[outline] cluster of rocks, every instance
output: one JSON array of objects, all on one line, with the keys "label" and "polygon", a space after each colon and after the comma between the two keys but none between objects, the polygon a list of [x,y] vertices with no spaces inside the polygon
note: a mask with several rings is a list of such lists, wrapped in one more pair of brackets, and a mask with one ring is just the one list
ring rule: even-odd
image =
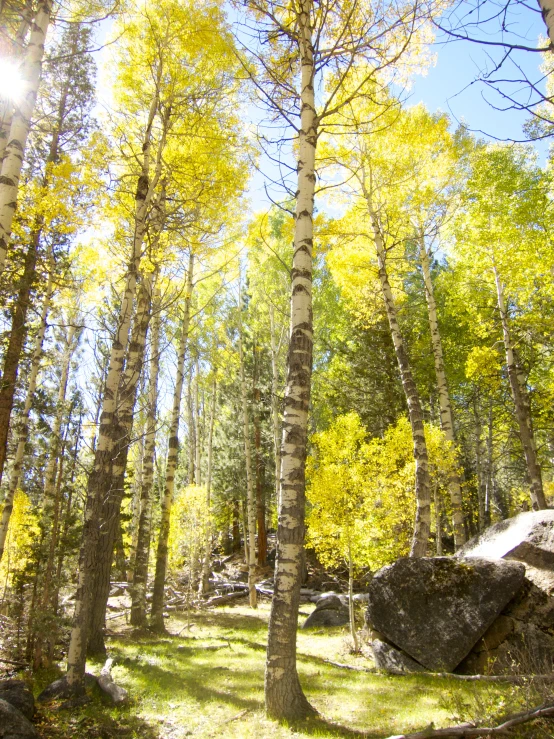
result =
[{"label": "cluster of rocks", "polygon": [[38,733],[31,722],[34,715],[35,707],[33,695],[24,682],[16,679],[0,680],[0,739],[38,739]]},{"label": "cluster of rocks", "polygon": [[369,587],[367,621],[373,636],[373,649],[377,666],[389,672],[412,672],[416,671],[457,672],[464,674],[548,673],[553,671],[554,658],[554,511],[528,512],[497,524],[470,542],[454,557],[401,559],[376,573]]}]

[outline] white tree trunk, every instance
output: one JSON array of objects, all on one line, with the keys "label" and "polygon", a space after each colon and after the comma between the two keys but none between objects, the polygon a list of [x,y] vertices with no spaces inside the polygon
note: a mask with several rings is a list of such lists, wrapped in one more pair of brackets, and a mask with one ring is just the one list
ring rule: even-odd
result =
[{"label": "white tree trunk", "polygon": [[32,24],[21,75],[26,91],[13,114],[7,142],[4,150],[0,178],[0,274],[5,266],[7,251],[11,236],[13,220],[17,204],[19,181],[32,117],[34,112],[41,74],[46,37],[51,18],[53,0],[38,0],[36,13]]},{"label": "white tree trunk", "polygon": [[244,443],[247,491],[247,521],[248,543],[248,575],[249,599],[251,608],[257,608],[257,592],[255,586],[256,564],[256,504],[254,488],[251,456],[250,429],[248,406],[248,400],[244,364],[242,318],[242,295],[239,290],[239,359],[241,394],[243,435]]},{"label": "white tree trunk", "polygon": [[538,0],[538,2],[545,25],[546,26],[548,35],[551,45],[554,45],[554,0]]},{"label": "white tree trunk", "polygon": [[[442,344],[438,323],[438,319],[430,266],[429,256],[423,238],[419,238],[419,253],[424,282],[435,368],[439,397],[441,428],[447,440],[456,450],[456,442],[452,410],[444,363]],[[460,479],[457,469],[450,473],[449,486],[452,514],[452,524],[455,549],[459,548],[466,542],[462,506],[462,493]]]},{"label": "white tree trunk", "polygon": [[355,619],[355,610],[353,596],[353,561],[352,557],[351,544],[349,539],[348,546],[348,561],[349,577],[348,586],[349,608],[350,628],[354,652],[359,653],[359,644]]},{"label": "white tree trunk", "polygon": [[504,292],[504,287],[496,266],[493,266],[497,295],[498,306],[502,327],[508,375],[523,447],[527,466],[527,471],[530,483],[530,494],[533,510],[547,509],[544,493],[541,468],[538,459],[529,405],[526,393],[525,381],[518,372],[505,301]]},{"label": "white tree trunk", "polygon": [[201,483],[201,422],[200,391],[200,374],[198,354],[197,353],[195,364],[194,398],[195,411],[196,415],[195,422],[196,439],[195,446],[195,484],[200,487]]},{"label": "white tree trunk", "polygon": [[189,260],[185,301],[177,363],[177,369],[173,400],[173,407],[169,435],[165,485],[161,508],[161,517],[156,556],[156,565],[150,623],[152,628],[161,631],[165,630],[163,615],[165,582],[167,566],[169,529],[174,492],[175,476],[178,461],[179,441],[178,437],[182,394],[184,379],[184,368],[187,350],[190,319],[190,313],[193,285],[194,254],[191,252]]},{"label": "white tree trunk", "polygon": [[212,528],[211,489],[212,469],[213,447],[213,435],[215,419],[217,392],[217,381],[214,375],[212,387],[212,391],[210,415],[208,433],[207,467],[206,476],[206,498],[207,514],[206,537],[204,547],[204,555],[202,573],[200,586],[201,594],[206,593],[209,587],[210,562],[212,547]]},{"label": "white tree trunk", "polygon": [[275,484],[275,500],[278,511],[280,506],[280,484],[281,462],[281,423],[279,403],[279,375],[278,362],[280,345],[281,341],[277,342],[275,324],[273,305],[270,305],[269,311],[270,321],[270,330],[272,373],[272,420],[273,424]]},{"label": "white tree trunk", "polygon": [[[95,451],[94,465],[88,481],[88,487],[74,616],[67,659],[68,669],[66,678],[69,688],[76,693],[82,690],[85,670],[87,644],[89,633],[92,591],[96,569],[96,556],[100,534],[99,525],[102,504],[101,495],[104,477],[111,474],[112,455],[115,443],[117,396],[122,374],[129,335],[133,306],[146,226],[147,211],[161,173],[164,137],[159,146],[155,174],[151,182],[150,174],[151,139],[153,122],[158,111],[159,100],[157,91],[152,100],[143,142],[143,160],[135,197],[135,212],[132,251],[126,278],[124,292],[119,311],[117,330],[111,348],[102,401],[102,409]],[[158,79],[162,72],[159,64]]]},{"label": "white tree trunk", "polygon": [[[13,62],[17,62],[22,58],[24,51],[25,40],[30,27],[33,13],[32,0],[26,0],[26,6],[22,13],[22,18],[12,45],[11,53],[8,57]],[[14,112],[14,105],[11,99],[5,98],[0,101],[0,173],[4,158]]]},{"label": "white tree trunk", "polygon": [[315,159],[318,129],[314,87],[315,70],[311,18],[314,8],[313,0],[300,0],[296,16],[296,32],[299,38],[301,73],[300,86],[300,125],[298,145],[298,178],[294,238],[294,251],[291,278],[291,315],[289,352],[284,406],[283,435],[281,453],[281,483],[274,593],[270,613],[265,682],[265,701],[267,714],[282,720],[294,720],[312,714],[313,710],[303,693],[296,668],[296,634],[304,558],[305,478],[308,420],[311,384],[313,340],[312,287],[313,218],[315,181]]},{"label": "white tree trunk", "polygon": [[379,279],[392,338],[408,408],[413,440],[416,469],[415,491],[416,495],[416,515],[410,556],[416,557],[425,556],[431,528],[431,489],[427,448],[425,438],[422,410],[418,392],[413,377],[406,349],[397,316],[397,310],[387,272],[385,244],[382,237],[378,215],[373,206],[371,189],[366,188],[364,171],[362,185],[372,226],[377,256]]},{"label": "white tree trunk", "polygon": [[152,496],[154,481],[154,468],[156,441],[158,382],[160,362],[160,293],[157,287],[153,302],[152,338],[150,353],[148,395],[146,425],[146,437],[144,441],[144,453],[141,494],[136,550],[136,555],[134,560],[131,616],[131,625],[145,627],[147,623],[146,608],[146,594],[151,532],[152,502]]}]

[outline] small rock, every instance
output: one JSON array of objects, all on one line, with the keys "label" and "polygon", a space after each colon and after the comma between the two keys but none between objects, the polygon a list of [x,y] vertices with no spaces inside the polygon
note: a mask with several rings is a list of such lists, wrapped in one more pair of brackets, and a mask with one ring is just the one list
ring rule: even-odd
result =
[{"label": "small rock", "polygon": [[70,693],[66,678],[62,677],[49,684],[37,697],[37,703],[45,703],[64,697],[68,697]]},{"label": "small rock", "polygon": [[316,606],[316,610],[333,609],[339,610],[347,605],[347,598],[345,603],[345,600],[339,595],[332,593],[321,595],[318,600]]},{"label": "small rock", "polygon": [[39,736],[34,726],[17,708],[7,701],[0,699],[0,739],[38,739]]},{"label": "small rock", "polygon": [[422,672],[426,669],[420,664],[401,651],[389,644],[380,640],[374,640],[371,644],[377,668],[393,674],[400,674],[418,672]]},{"label": "small rock", "polygon": [[326,594],[318,599],[315,609],[305,622],[302,628],[310,628],[320,626],[340,626],[349,623],[349,612],[347,607],[339,596],[335,594]]},{"label": "small rock", "polygon": [[349,620],[348,610],[323,609],[325,610],[315,610],[306,620],[303,626],[304,629],[322,626],[340,626],[348,624]]}]

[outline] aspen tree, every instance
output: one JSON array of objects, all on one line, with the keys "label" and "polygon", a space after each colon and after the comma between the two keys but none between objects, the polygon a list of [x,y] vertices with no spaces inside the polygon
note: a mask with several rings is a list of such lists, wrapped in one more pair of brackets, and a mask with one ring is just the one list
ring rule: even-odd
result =
[{"label": "aspen tree", "polygon": [[504,292],[504,286],[497,267],[493,263],[493,269],[497,295],[498,307],[501,323],[508,375],[518,423],[520,436],[525,456],[529,476],[531,501],[534,510],[541,510],[547,508],[543,486],[541,468],[538,462],[536,446],[525,382],[518,370],[514,348],[512,341]]},{"label": "aspen tree", "polygon": [[43,572],[37,572],[35,576],[39,578],[39,595],[37,605],[39,619],[34,628],[29,628],[30,638],[33,642],[33,663],[35,667],[48,666],[43,664],[43,645],[46,637],[53,625],[48,623],[52,615],[52,582],[54,574],[55,556],[59,538],[60,510],[60,498],[59,494],[63,459],[62,448],[62,427],[67,415],[66,398],[71,362],[78,340],[77,315],[70,313],[65,339],[55,416],[51,431],[48,461],[45,472],[40,526],[41,530],[41,556],[46,561],[38,563],[38,568]]},{"label": "aspen tree", "polygon": [[211,495],[213,463],[213,436],[215,419],[217,396],[217,376],[214,369],[214,375],[212,383],[212,387],[210,409],[210,414],[208,426],[207,457],[206,484],[205,482],[206,494],[207,521],[204,549],[202,572],[199,590],[200,594],[205,594],[209,588],[210,562],[212,547],[213,530],[212,523],[212,499]]},{"label": "aspen tree", "polygon": [[25,89],[25,93],[14,112],[3,156],[0,177],[0,273],[5,267],[7,252],[11,236],[13,220],[17,203],[20,176],[40,82],[46,37],[50,23],[54,3],[53,0],[38,0],[22,67],[21,76]]},{"label": "aspen tree", "polygon": [[105,478],[110,475],[117,430],[116,420],[117,398],[129,336],[132,312],[146,226],[147,213],[162,172],[162,154],[167,133],[167,110],[163,123],[162,138],[157,150],[154,172],[152,174],[150,165],[153,125],[159,109],[160,97],[161,63],[157,65],[155,90],[150,105],[143,138],[141,170],[136,187],[132,250],[126,274],[122,301],[119,310],[117,330],[111,348],[103,395],[99,430],[96,444],[94,465],[88,481],[88,489],[74,618],[68,655],[67,683],[71,691],[82,691],[82,681],[84,677],[92,603],[92,590],[96,575],[96,558],[100,532],[99,527],[102,504],[101,492],[104,487]]},{"label": "aspen tree", "polygon": [[491,144],[487,146],[476,145],[470,160],[472,170],[464,195],[464,210],[460,212],[455,227],[457,260],[465,265],[468,275],[478,275],[479,281],[488,285],[491,300],[496,304],[498,321],[494,334],[503,344],[508,379],[517,426],[525,460],[532,508],[538,510],[546,507],[546,502],[531,410],[528,382],[518,357],[518,350],[525,351],[525,341],[517,337],[517,322],[514,318],[514,309],[523,316],[532,308],[537,287],[536,265],[540,264],[542,270],[551,263],[551,247],[543,222],[549,204],[548,183],[524,146],[504,146]]},{"label": "aspen tree", "polygon": [[243,436],[246,473],[247,497],[246,496],[247,516],[246,529],[248,541],[248,554],[247,558],[248,572],[249,602],[251,608],[257,608],[257,593],[255,585],[256,565],[256,503],[254,489],[250,435],[250,422],[248,408],[248,400],[244,364],[242,314],[242,294],[239,289],[239,332],[238,336],[240,385],[241,389],[241,401]]},{"label": "aspen tree", "polygon": [[384,302],[407,403],[414,444],[414,456],[416,463],[416,480],[415,484],[416,500],[416,516],[410,556],[420,557],[426,554],[431,525],[430,503],[431,499],[431,486],[429,472],[428,455],[423,423],[423,413],[419,396],[412,372],[404,341],[397,318],[397,310],[388,275],[386,260],[386,251],[378,215],[374,208],[371,187],[366,185],[365,176],[362,174],[362,184],[372,228],[378,263],[378,273]]},{"label": "aspen tree", "polygon": [[168,449],[165,476],[165,485],[161,505],[161,516],[156,555],[156,566],[151,609],[150,624],[151,628],[160,631],[165,631],[164,619],[163,614],[165,582],[167,567],[169,529],[179,449],[179,426],[184,378],[184,369],[189,335],[190,315],[193,287],[194,253],[191,249],[189,256],[183,313],[181,322],[172,412],[168,440]]},{"label": "aspen tree", "polygon": [[[24,52],[24,45],[31,23],[33,11],[32,0],[26,0],[25,7],[21,9],[21,14],[11,21],[11,26],[15,25],[17,30],[15,32],[12,40],[8,31],[7,24],[0,26],[0,32],[10,39],[8,57],[13,62],[20,62]],[[0,99],[0,172],[4,158],[12,121],[14,110],[14,101],[9,98]]]},{"label": "aspen tree", "polygon": [[[429,9],[423,2],[385,8],[346,2],[318,4],[310,0],[301,0],[291,7],[267,0],[243,0],[256,23],[260,45],[255,68],[249,67],[260,97],[284,124],[292,126],[297,136],[295,149],[297,172],[293,261],[291,274],[290,333],[281,458],[281,504],[279,514],[275,584],[269,626],[265,688],[266,709],[269,715],[282,720],[298,719],[314,712],[302,692],[296,668],[296,634],[303,563],[305,496],[305,467],[313,349],[312,292],[313,221],[316,180],[316,150],[318,138],[325,121],[359,95],[366,94],[381,70],[393,67],[418,32]],[[269,60],[265,51],[268,42],[273,50]],[[322,93],[316,101],[316,88]]]},{"label": "aspen tree", "polygon": [[161,302],[159,288],[157,288],[153,300],[153,309],[152,334],[149,368],[148,393],[146,417],[146,433],[144,443],[143,467],[140,491],[140,513],[138,524],[136,551],[133,565],[133,585],[131,591],[131,613],[130,620],[132,625],[143,628],[147,625],[146,602],[146,592],[151,532],[152,502],[154,478],[154,465],[156,445],[157,408],[158,394],[158,381],[160,365],[160,318]]},{"label": "aspen tree", "polygon": [[[11,329],[7,348],[3,358],[3,369],[0,384],[0,481],[3,473],[11,416],[21,354],[25,343],[30,297],[37,283],[37,271],[45,235],[56,228],[56,212],[51,203],[49,211],[41,204],[55,193],[64,175],[56,169],[64,164],[64,154],[70,142],[72,147],[84,143],[88,134],[91,99],[91,61],[89,55],[83,53],[89,34],[77,26],[64,34],[59,47],[68,47],[76,56],[65,63],[54,64],[47,77],[51,84],[48,97],[42,102],[48,109],[51,105],[55,111],[53,117],[49,109],[43,118],[49,134],[42,142],[38,133],[34,145],[44,152],[45,158],[36,182],[29,183],[36,185],[36,201],[32,205],[32,227],[26,235],[28,241],[22,272],[18,279],[16,295],[11,312]],[[79,223],[78,212],[79,188],[74,192],[70,192],[68,197],[72,199],[74,224],[68,228],[66,211],[63,227],[66,232],[77,229]],[[60,74],[55,86],[52,81],[57,70]],[[0,227],[0,262],[2,236]],[[60,193],[60,200],[68,196]]]},{"label": "aspen tree", "polygon": [[[441,427],[447,440],[454,445],[456,444],[452,408],[444,364],[442,345],[438,322],[436,304],[430,266],[430,258],[422,235],[418,240],[419,254],[424,283],[426,302],[427,302],[432,345],[439,399]],[[449,487],[452,506],[452,518],[455,548],[462,546],[466,539],[465,535],[462,508],[462,500],[461,483],[459,473],[454,469],[450,480]]]},{"label": "aspen tree", "polygon": [[147,335],[151,316],[152,295],[156,274],[153,270],[142,277],[137,297],[137,305],[126,360],[126,364],[118,392],[118,402],[116,410],[117,439],[114,447],[110,473],[105,476],[103,488],[100,492],[103,501],[100,513],[100,526],[101,532],[97,546],[95,574],[92,590],[92,600],[90,620],[90,630],[87,649],[88,654],[105,654],[104,634],[105,616],[110,587],[110,575],[114,551],[118,537],[121,535],[120,511],[124,490],[124,478],[133,429],[134,412],[139,382],[142,371]]}]

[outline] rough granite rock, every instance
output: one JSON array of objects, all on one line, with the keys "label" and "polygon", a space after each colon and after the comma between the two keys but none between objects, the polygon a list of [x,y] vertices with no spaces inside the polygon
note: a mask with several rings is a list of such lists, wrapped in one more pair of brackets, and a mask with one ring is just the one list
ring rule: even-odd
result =
[{"label": "rough granite rock", "polygon": [[447,557],[430,558],[402,558],[377,572],[370,584],[367,618],[372,627],[383,633],[388,640],[431,671],[450,672],[459,664],[524,584],[526,568],[520,563],[501,560],[496,561],[474,558],[462,561]]},{"label": "rough granite rock", "polygon": [[397,649],[391,645],[378,639],[374,639],[371,645],[373,651],[376,667],[389,673],[396,674],[419,672],[425,671],[425,667],[413,660],[403,652]]},{"label": "rough granite rock", "polygon": [[515,621],[512,630],[501,643],[494,646],[490,643],[489,630],[464,660],[456,667],[456,672],[460,674],[491,674],[495,675],[512,674],[551,674],[554,666],[554,638],[532,624]]},{"label": "rough granite rock", "polygon": [[463,674],[514,674],[549,673],[553,671],[554,659],[554,598],[550,597],[542,590],[526,579],[524,586],[506,607],[468,655],[455,670]]},{"label": "rough granite rock", "polygon": [[0,680],[0,699],[8,702],[20,711],[28,720],[32,720],[35,708],[34,699],[32,692],[22,680],[12,679]]},{"label": "rough granite rock", "polygon": [[39,739],[39,736],[33,724],[16,708],[10,703],[4,700],[0,699],[0,739]]},{"label": "rough granite rock", "polygon": [[537,511],[524,512],[512,518],[499,522],[465,544],[456,554],[457,558],[480,557],[492,559],[509,559],[524,562],[527,577],[539,587],[549,593],[554,593],[554,510]]},{"label": "rough granite rock", "polygon": [[340,626],[349,623],[349,612],[348,607],[344,605],[339,596],[335,595],[331,595],[320,598],[315,609],[306,620],[302,628],[309,628],[323,626]]}]

